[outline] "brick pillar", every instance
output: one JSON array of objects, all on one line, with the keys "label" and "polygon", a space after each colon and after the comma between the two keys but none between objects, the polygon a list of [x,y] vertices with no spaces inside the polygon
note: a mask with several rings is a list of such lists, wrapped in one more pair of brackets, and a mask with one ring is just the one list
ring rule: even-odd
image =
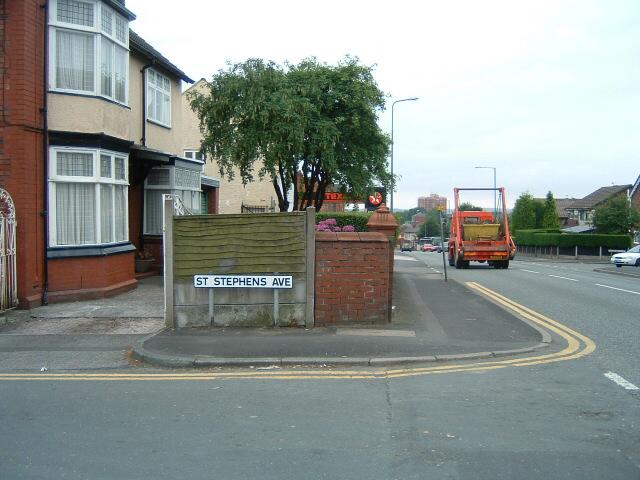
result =
[{"label": "brick pillar", "polygon": [[395,217],[386,205],[382,204],[369,219],[367,225],[369,232],[377,232],[382,234],[389,239],[389,266],[388,317],[390,323],[392,319],[393,276],[394,266],[394,256],[396,244],[398,222]]}]

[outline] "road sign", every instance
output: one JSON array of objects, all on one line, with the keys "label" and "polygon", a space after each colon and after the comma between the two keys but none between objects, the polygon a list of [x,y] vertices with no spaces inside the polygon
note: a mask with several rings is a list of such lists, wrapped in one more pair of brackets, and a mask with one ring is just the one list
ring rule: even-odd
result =
[{"label": "road sign", "polygon": [[194,275],[194,287],[199,288],[260,288],[283,289],[289,289],[293,287],[292,275]]}]

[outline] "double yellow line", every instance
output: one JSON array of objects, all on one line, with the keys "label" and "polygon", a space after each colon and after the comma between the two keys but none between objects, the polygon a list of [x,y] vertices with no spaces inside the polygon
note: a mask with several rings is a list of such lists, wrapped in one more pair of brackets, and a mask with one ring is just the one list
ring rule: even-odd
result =
[{"label": "double yellow line", "polygon": [[295,379],[384,379],[450,373],[488,371],[511,367],[518,367],[536,365],[576,359],[592,353],[596,347],[592,340],[562,324],[513,301],[475,282],[467,282],[468,287],[514,313],[563,338],[568,343],[564,349],[555,353],[497,361],[489,359],[477,362],[424,367],[411,367],[395,369],[330,370],[324,369],[281,369],[263,370],[259,368],[250,370],[217,372],[130,373],[14,373],[0,374],[0,380],[83,381],[163,381],[188,380],[192,381],[234,379],[290,380]]}]

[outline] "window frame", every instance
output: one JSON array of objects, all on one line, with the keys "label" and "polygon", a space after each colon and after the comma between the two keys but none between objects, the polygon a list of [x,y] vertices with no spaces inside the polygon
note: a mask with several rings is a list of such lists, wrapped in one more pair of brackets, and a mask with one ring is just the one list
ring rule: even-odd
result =
[{"label": "window frame", "polygon": [[[168,128],[172,128],[172,81],[169,76],[153,68],[149,68],[145,70],[145,90],[146,94],[145,111],[145,117],[147,121]],[[150,96],[149,91],[152,90],[154,94],[153,98],[156,102],[156,93],[160,93],[168,97],[168,123],[166,123],[160,119],[150,117],[149,105],[150,101]],[[157,85],[152,85],[149,80],[151,73],[162,78],[167,80],[169,86],[169,90],[160,89]],[[157,112],[157,104],[156,106],[156,114]]]},{"label": "window frame", "polygon": [[[207,157],[206,158],[206,153],[201,150],[191,149],[185,149],[184,151],[183,149],[184,158],[191,160],[200,161],[198,162],[206,163]],[[201,158],[197,158],[197,154],[201,156]]]},{"label": "window frame", "polygon": [[[99,0],[77,0],[93,5],[93,26],[88,26],[59,21],[57,17],[59,0],[51,0],[49,20],[49,83],[48,87],[50,91],[77,95],[94,96],[98,98],[103,98],[124,106],[129,106],[129,57],[130,53],[129,42],[129,20]],[[57,31],[67,31],[72,33],[87,34],[93,36],[93,81],[92,90],[79,90],[57,86],[56,70],[58,65],[57,50]],[[102,53],[103,39],[111,43],[110,54],[110,69],[111,73],[110,84],[111,95],[102,94]],[[115,98],[118,90],[116,81],[118,49],[122,49],[125,53],[125,57],[123,77],[125,81],[124,94],[124,99]],[[124,41],[118,39],[116,33],[116,25],[119,19],[126,24]],[[111,33],[102,30],[103,15],[111,17]]]},{"label": "window frame", "polygon": [[[129,154],[105,149],[55,146],[51,146],[49,152],[49,172],[48,183],[49,219],[48,223],[49,235],[49,248],[70,248],[121,244],[129,241],[129,177],[128,172]],[[58,184],[93,184],[94,210],[94,242],[78,244],[58,243],[57,232],[57,188]],[[117,186],[124,187],[124,238],[116,240],[116,199],[115,188],[112,188],[111,200],[112,204],[111,231],[111,241],[102,242],[102,220],[101,185]],[[93,172],[92,176],[58,175],[57,171],[58,153],[77,153],[90,154],[92,158]],[[111,160],[110,177],[102,176],[101,160],[103,156],[109,156]],[[116,179],[116,159],[123,159],[125,179]]]}]

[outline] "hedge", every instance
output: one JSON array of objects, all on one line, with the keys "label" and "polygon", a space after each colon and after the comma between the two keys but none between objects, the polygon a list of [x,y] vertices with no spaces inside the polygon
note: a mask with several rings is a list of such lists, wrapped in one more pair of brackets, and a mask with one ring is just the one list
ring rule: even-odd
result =
[{"label": "hedge", "polygon": [[562,248],[571,247],[603,247],[621,249],[628,249],[632,244],[632,240],[629,235],[591,234],[575,234],[561,233],[557,231],[539,230],[519,230],[515,241],[517,245],[526,246],[557,246]]},{"label": "hedge", "polygon": [[351,225],[359,232],[364,232],[368,231],[367,226],[368,221],[373,212],[321,212],[316,213],[316,224],[326,219],[333,218],[336,220],[338,226],[343,227],[347,225]]}]

